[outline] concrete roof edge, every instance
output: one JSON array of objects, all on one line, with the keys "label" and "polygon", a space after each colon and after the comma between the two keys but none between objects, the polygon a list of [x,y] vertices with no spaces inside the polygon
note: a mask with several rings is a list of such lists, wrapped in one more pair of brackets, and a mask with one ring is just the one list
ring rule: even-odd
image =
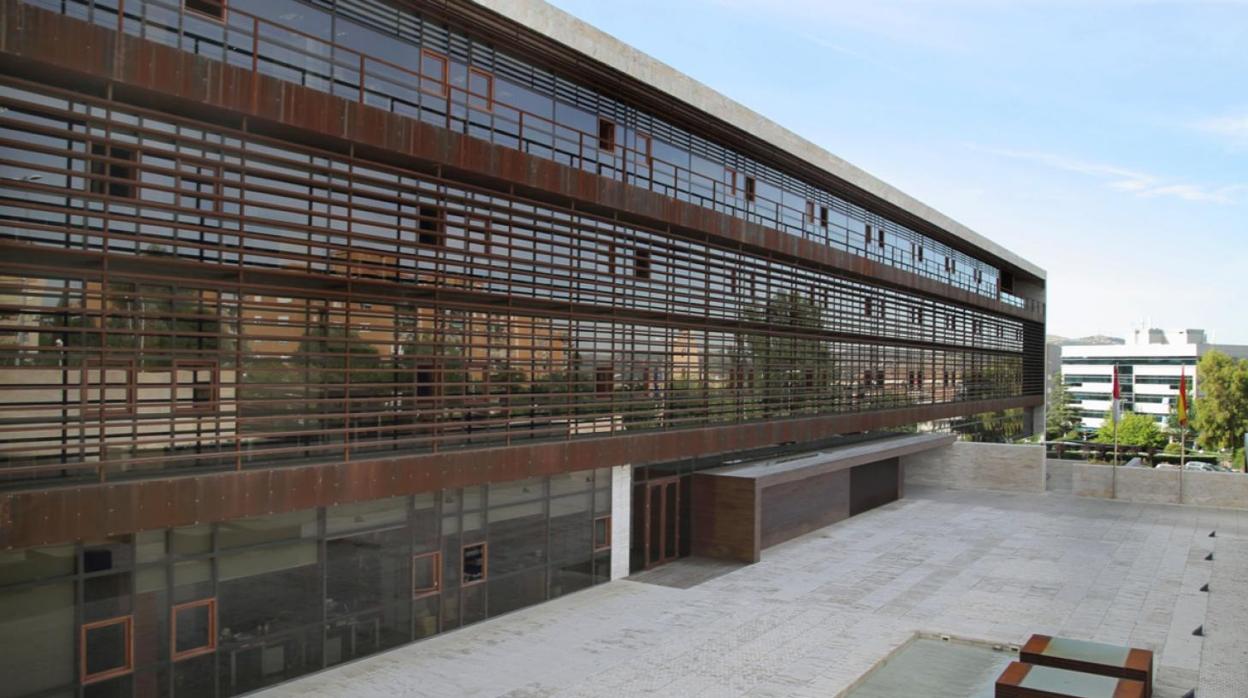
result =
[{"label": "concrete roof edge", "polygon": [[542,0],[471,0],[477,4],[645,83],[710,115],[757,137],[775,147],[797,156],[847,183],[896,206],[918,217],[1040,279],[1046,279],[1045,270],[942,213],[769,119],[603,31]]}]

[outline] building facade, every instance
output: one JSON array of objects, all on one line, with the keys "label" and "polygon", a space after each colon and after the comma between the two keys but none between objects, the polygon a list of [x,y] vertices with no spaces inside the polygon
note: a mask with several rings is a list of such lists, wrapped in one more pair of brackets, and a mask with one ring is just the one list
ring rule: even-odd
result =
[{"label": "building facade", "polygon": [[[1027,261],[678,73],[540,2],[358,0],[0,0],[0,411],[0,696],[230,696],[585,588],[689,553],[698,511],[690,475],[731,461],[828,446],[876,430],[1012,408],[1043,412],[1044,272]],[[873,469],[855,476],[883,502]]]},{"label": "building facade", "polygon": [[1248,357],[1248,346],[1209,344],[1206,331],[1197,329],[1171,330],[1143,327],[1133,331],[1126,345],[1071,345],[1061,347],[1062,379],[1067,388],[1082,431],[1095,432],[1102,427],[1112,407],[1112,385],[1114,366],[1118,369],[1122,411],[1149,415],[1162,429],[1167,427],[1170,414],[1177,404],[1180,378],[1187,375],[1189,400],[1194,398],[1200,385],[1197,368],[1200,358],[1212,349],[1237,357]]}]

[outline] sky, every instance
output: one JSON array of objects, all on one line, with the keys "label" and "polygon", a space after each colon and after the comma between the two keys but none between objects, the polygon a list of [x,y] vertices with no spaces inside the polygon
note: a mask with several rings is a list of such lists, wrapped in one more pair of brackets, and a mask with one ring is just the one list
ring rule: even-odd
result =
[{"label": "sky", "polygon": [[554,0],[554,4],[755,110],[1045,268],[1048,275],[1048,332],[1069,337],[1104,334],[1122,337],[1142,322],[1161,328],[1206,328],[1216,342],[1248,344],[1248,0],[853,0],[627,0]]}]

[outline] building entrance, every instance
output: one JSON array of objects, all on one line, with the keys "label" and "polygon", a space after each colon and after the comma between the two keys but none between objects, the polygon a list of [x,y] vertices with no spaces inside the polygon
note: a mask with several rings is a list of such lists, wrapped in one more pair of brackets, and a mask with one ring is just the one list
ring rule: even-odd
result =
[{"label": "building entrance", "polygon": [[679,476],[644,482],[644,501],[641,508],[644,527],[644,568],[648,569],[667,563],[679,557],[680,549],[681,482]]}]

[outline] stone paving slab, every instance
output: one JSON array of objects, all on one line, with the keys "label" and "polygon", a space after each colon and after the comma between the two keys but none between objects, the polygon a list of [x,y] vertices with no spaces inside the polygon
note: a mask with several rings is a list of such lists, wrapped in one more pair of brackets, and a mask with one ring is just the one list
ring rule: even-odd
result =
[{"label": "stone paving slab", "polygon": [[[624,579],[290,682],[266,691],[266,696],[836,696],[918,631],[1017,645],[1035,632],[1151,648],[1158,654],[1157,697],[1177,698],[1198,685],[1200,698],[1248,697],[1248,591],[1248,512],[1119,502],[1071,497],[940,490],[914,487],[903,500],[766,550],[760,563],[713,576],[694,568],[687,576],[698,580],[687,588]],[[1203,623],[1206,637],[1190,634]],[[1212,592],[1198,591],[1208,581]]]}]

